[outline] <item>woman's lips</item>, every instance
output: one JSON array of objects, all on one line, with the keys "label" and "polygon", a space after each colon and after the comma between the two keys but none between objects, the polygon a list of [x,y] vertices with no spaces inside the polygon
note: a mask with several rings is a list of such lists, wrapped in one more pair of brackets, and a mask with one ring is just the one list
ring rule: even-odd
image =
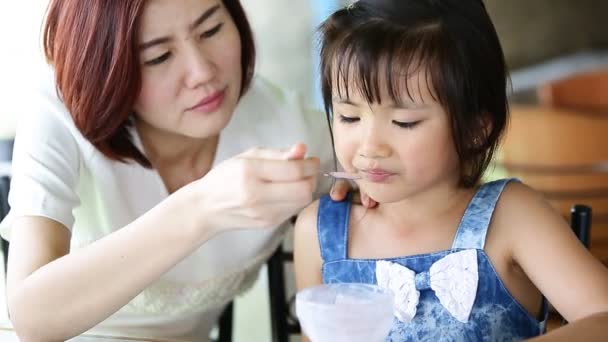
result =
[{"label": "woman's lips", "polygon": [[225,97],[225,88],[224,90],[218,91],[207,97],[203,99],[196,105],[188,109],[188,110],[202,113],[207,114],[214,112],[219,109],[222,104]]}]

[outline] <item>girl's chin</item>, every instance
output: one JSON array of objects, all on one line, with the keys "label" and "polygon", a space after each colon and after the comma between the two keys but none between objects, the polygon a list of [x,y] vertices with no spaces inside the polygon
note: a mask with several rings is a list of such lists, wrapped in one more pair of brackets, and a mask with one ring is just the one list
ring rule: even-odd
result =
[{"label": "girl's chin", "polygon": [[379,204],[394,203],[403,200],[403,193],[395,189],[388,188],[384,189],[374,189],[370,187],[361,187],[361,192],[366,194]]}]

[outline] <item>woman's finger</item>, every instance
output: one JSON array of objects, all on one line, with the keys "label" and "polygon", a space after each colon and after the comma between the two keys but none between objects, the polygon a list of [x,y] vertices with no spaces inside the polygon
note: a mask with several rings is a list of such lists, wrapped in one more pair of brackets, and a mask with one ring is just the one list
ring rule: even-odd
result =
[{"label": "woman's finger", "polygon": [[302,143],[298,143],[289,148],[263,148],[259,147],[253,148],[239,155],[241,158],[256,159],[281,160],[293,160],[300,159],[304,158],[307,149],[306,145]]},{"label": "woman's finger", "polygon": [[287,152],[286,157],[287,160],[295,160],[302,159],[306,156],[307,147],[306,145],[302,143],[298,143],[291,147],[291,149]]},{"label": "woman's finger", "polygon": [[335,201],[342,201],[347,198],[346,197],[348,193],[348,192],[351,188],[350,184],[347,181],[343,180],[336,180],[334,183],[330,192],[330,197]]},{"label": "woman's finger", "polygon": [[319,176],[320,168],[320,162],[318,158],[314,157],[308,157],[310,158],[295,160],[283,160],[261,159],[250,159],[245,162],[249,163],[248,168],[247,168],[249,175],[261,180],[269,182],[291,182],[301,180],[306,178]]},{"label": "woman's finger", "polygon": [[310,177],[298,181],[281,183],[276,183],[276,182],[264,184],[260,190],[264,195],[265,201],[272,203],[299,203],[303,206],[312,202],[314,193],[316,186],[316,177]]}]

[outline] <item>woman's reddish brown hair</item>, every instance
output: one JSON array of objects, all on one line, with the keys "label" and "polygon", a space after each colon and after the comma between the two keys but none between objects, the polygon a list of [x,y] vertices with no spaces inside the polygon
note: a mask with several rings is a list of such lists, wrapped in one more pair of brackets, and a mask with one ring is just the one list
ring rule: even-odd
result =
[{"label": "woman's reddish brown hair", "polygon": [[[111,1],[103,0],[51,0],[44,28],[44,49],[47,60],[54,68],[58,91],[64,103],[71,114],[76,126],[86,139],[110,159],[126,162],[133,160],[146,167],[151,167],[150,162],[134,144],[129,131],[130,120],[134,103],[140,91],[141,83],[140,61],[138,53],[138,34],[139,20],[146,0]],[[239,0],[222,0],[235,22],[241,37],[242,58],[241,62],[243,71],[241,94],[248,88],[252,77],[255,61],[255,51],[251,29]]]}]

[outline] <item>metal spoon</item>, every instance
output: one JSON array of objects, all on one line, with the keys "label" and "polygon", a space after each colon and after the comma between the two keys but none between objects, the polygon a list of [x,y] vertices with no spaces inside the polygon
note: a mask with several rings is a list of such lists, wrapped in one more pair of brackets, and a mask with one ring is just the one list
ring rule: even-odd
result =
[{"label": "metal spoon", "polygon": [[338,179],[355,180],[363,178],[360,175],[346,172],[329,172],[327,173],[322,174],[327,177],[332,177]]}]

